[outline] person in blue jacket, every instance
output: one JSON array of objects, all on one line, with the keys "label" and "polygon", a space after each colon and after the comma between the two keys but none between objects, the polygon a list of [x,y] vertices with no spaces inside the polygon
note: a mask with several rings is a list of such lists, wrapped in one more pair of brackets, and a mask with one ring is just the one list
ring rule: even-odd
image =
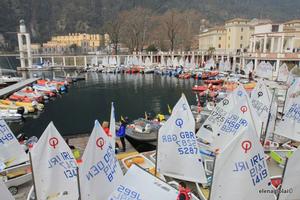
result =
[{"label": "person in blue jacket", "polygon": [[125,117],[125,119],[122,118],[121,120],[121,124],[119,130],[117,132],[117,137],[121,138],[120,139],[122,144],[122,149],[124,153],[126,150],[125,136],[126,134],[126,128],[128,121],[128,117]]}]

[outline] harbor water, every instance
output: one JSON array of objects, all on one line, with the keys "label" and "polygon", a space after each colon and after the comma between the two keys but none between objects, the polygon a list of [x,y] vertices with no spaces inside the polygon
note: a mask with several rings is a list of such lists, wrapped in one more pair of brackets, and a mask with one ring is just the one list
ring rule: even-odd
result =
[{"label": "harbor water", "polygon": [[[171,77],[155,75],[156,74],[115,74],[85,73],[86,80],[77,82],[70,86],[68,93],[56,98],[56,99],[45,104],[45,110],[31,117],[27,117],[24,121],[12,123],[9,125],[16,134],[22,132],[29,136],[35,136],[40,137],[49,122],[53,121],[60,133],[64,136],[80,134],[88,134],[92,131],[94,120],[98,119],[101,122],[110,118],[110,108],[111,102],[114,102],[117,122],[121,116],[127,116],[130,121],[144,116],[145,112],[156,114],[161,113],[167,114],[168,110],[167,105],[174,106],[183,92],[186,95],[190,104],[195,104],[196,100],[196,96],[191,89],[197,82],[193,79],[184,80]],[[51,78],[60,74],[65,75],[66,73],[60,72],[55,74],[52,72],[41,72],[38,74],[33,75]],[[27,77],[34,77],[32,74],[26,74]]]}]

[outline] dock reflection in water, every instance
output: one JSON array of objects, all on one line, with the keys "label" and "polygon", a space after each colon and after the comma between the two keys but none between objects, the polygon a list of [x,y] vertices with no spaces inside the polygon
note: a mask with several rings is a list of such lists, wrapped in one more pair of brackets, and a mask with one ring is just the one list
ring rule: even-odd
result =
[{"label": "dock reflection in water", "polygon": [[[86,80],[75,83],[71,86],[68,93],[49,102],[45,106],[45,110],[36,118],[29,117],[24,122],[14,123],[10,125],[15,133],[23,132],[30,136],[34,135],[39,137],[42,133],[50,121],[52,120],[62,135],[72,135],[82,133],[89,133],[92,131],[94,120],[97,119],[101,121],[110,119],[110,103],[115,101],[116,117],[118,121],[121,115],[126,116],[131,120],[144,116],[144,112],[167,113],[167,104],[172,106],[177,102],[180,97],[181,93],[185,93],[188,99],[190,104],[195,104],[196,99],[191,89],[196,82],[194,79],[182,80],[172,77],[162,77],[158,75],[147,75],[137,74],[133,75],[121,74],[106,74],[89,73],[85,74]],[[38,74],[39,76],[53,78],[53,72],[44,72]],[[60,73],[61,76],[67,73]],[[55,76],[59,76],[56,72]],[[32,77],[32,74],[28,76]]]}]

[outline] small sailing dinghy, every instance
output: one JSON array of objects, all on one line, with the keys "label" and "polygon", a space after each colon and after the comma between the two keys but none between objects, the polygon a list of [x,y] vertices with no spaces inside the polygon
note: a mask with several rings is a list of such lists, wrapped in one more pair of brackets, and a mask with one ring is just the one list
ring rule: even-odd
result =
[{"label": "small sailing dinghy", "polygon": [[4,181],[5,185],[8,187],[12,194],[17,194],[18,190],[18,186],[19,186],[32,180],[31,171],[31,167],[29,162],[29,158],[26,154],[23,148],[19,143],[12,132],[9,127],[3,119],[0,119],[0,176]]}]

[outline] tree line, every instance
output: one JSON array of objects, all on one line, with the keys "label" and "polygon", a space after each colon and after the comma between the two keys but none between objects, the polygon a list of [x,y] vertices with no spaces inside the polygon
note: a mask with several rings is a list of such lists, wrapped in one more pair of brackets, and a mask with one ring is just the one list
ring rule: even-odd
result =
[{"label": "tree line", "polygon": [[188,10],[182,11],[175,9],[171,9],[162,14],[158,14],[147,8],[138,7],[133,9],[120,12],[116,14],[104,23],[103,30],[110,35],[111,45],[115,54],[118,54],[118,47],[121,43],[126,45],[130,52],[137,51],[142,51],[146,48],[153,50],[159,49],[164,51],[168,50],[172,51],[177,50],[183,50],[187,51],[198,45],[195,35],[199,34],[200,26],[203,22],[201,14],[195,10]]}]

